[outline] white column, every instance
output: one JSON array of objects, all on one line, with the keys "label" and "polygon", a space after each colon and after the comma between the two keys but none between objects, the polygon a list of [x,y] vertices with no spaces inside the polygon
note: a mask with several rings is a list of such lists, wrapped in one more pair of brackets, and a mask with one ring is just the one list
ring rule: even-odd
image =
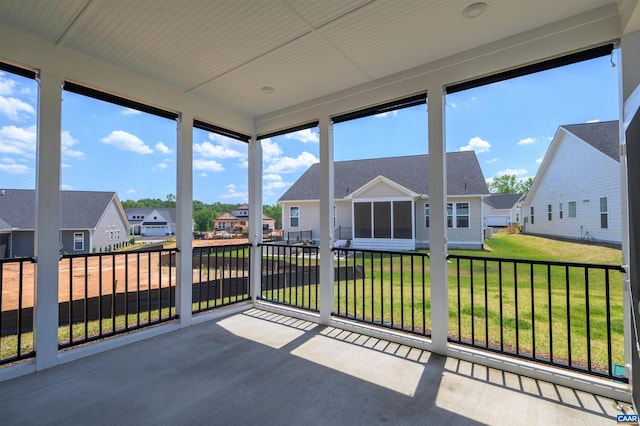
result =
[{"label": "white column", "polygon": [[193,135],[193,114],[183,111],[177,121],[177,161],[176,228],[176,245],[179,251],[176,257],[176,311],[179,316],[181,328],[191,325],[192,313],[192,252],[193,188],[192,165]]},{"label": "white column", "polygon": [[251,294],[254,304],[261,291],[261,276],[262,268],[261,255],[262,231],[263,200],[262,197],[262,150],[261,143],[253,136],[249,143],[248,161],[249,163],[248,178],[249,200],[249,242],[251,245],[251,259],[250,278]]},{"label": "white column", "polygon": [[427,93],[428,109],[428,141],[429,153],[428,176],[429,188],[430,224],[429,235],[430,239],[431,321],[433,352],[442,354],[446,354],[448,331],[448,278],[447,245],[446,208],[446,156],[444,126],[444,95],[441,87],[429,89]]},{"label": "white column", "polygon": [[319,121],[320,177],[320,259],[319,264],[320,294],[319,307],[321,324],[328,324],[333,310],[334,296],[334,271],[332,245],[333,247],[333,232],[334,179],[333,140],[333,125],[331,119],[327,116],[322,116]]},{"label": "white column", "polygon": [[36,368],[39,370],[58,365],[58,327],[59,323],[58,308],[58,274],[60,243],[59,238],[60,223],[61,139],[61,101],[62,91],[60,74],[44,69],[39,78],[38,114],[36,168],[36,216],[34,250],[37,261],[34,301],[34,341],[36,353]]}]

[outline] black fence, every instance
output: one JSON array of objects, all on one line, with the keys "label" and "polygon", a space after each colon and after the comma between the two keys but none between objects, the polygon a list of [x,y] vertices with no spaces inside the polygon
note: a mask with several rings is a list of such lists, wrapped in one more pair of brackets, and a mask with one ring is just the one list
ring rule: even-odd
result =
[{"label": "black fence", "polygon": [[476,257],[450,254],[449,283],[450,341],[512,356],[623,382],[628,382],[624,377],[623,282],[621,274],[625,272],[622,266]]},{"label": "black fence", "polygon": [[176,319],[175,308],[175,249],[156,249],[154,250],[120,253],[73,255],[63,257],[60,262],[59,292],[61,301],[59,305],[59,348],[61,349],[95,340]]},{"label": "black fence", "polygon": [[33,258],[20,258],[18,259],[0,259],[0,365],[9,363],[24,359],[35,357],[33,339],[33,310],[34,274],[35,270]]},{"label": "black fence", "polygon": [[334,262],[337,268],[356,271],[352,274],[337,274],[334,286],[334,301],[333,315],[379,326],[430,337],[431,331],[428,324],[431,313],[429,278],[429,259],[427,253],[409,252],[394,252],[365,250],[346,248],[335,248],[334,253]]},{"label": "black fence", "polygon": [[246,244],[238,245],[224,245],[201,247],[194,247],[192,264],[193,274],[193,312],[197,313],[248,300],[251,298],[249,281],[250,273],[250,245]]}]

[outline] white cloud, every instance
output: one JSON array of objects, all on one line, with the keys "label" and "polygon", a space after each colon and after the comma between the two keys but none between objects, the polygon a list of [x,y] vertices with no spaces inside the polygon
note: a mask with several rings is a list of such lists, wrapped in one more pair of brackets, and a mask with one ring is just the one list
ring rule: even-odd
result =
[{"label": "white cloud", "polygon": [[195,159],[193,162],[193,168],[194,170],[214,172],[219,172],[225,170],[223,166],[218,162],[214,160]]},{"label": "white cloud", "polygon": [[141,154],[150,154],[154,152],[149,146],[145,145],[141,139],[134,135],[124,131],[117,130],[111,132],[108,137],[103,138],[101,141],[107,144],[112,145],[119,149],[134,152]]},{"label": "white cloud", "polygon": [[585,123],[596,123],[600,122],[600,119],[591,119],[593,120],[589,120]]},{"label": "white cloud", "polygon": [[13,94],[15,85],[15,81],[10,79],[6,78],[5,77],[6,74],[4,72],[0,72],[0,96],[8,96]]},{"label": "white cloud", "polygon": [[489,160],[487,160],[484,162],[489,164],[498,162],[500,160],[497,158],[493,158]]},{"label": "white cloud", "polygon": [[34,157],[36,148],[36,127],[35,125],[23,128],[11,125],[0,128],[0,153],[9,154],[14,154]]},{"label": "white cloud", "polygon": [[17,98],[11,97],[0,96],[0,113],[6,115],[10,120],[15,121],[19,120],[21,116],[21,113],[31,114],[35,114],[35,110],[32,106],[25,102]]},{"label": "white cloud", "polygon": [[130,108],[126,108],[122,110],[122,114],[125,115],[137,115],[142,113],[141,111],[134,109]]},{"label": "white cloud", "polygon": [[385,118],[390,116],[394,117],[398,115],[398,111],[397,110],[393,110],[393,111],[384,112],[384,113],[375,114],[374,117],[379,118]]},{"label": "white cloud", "polygon": [[124,192],[127,194],[132,194],[136,193],[136,190],[134,189],[129,189]]},{"label": "white cloud", "polygon": [[275,142],[270,139],[262,139],[261,143],[263,154],[263,160],[268,163],[273,161],[281,155],[283,151],[279,145]]},{"label": "white cloud", "polygon": [[541,164],[543,160],[543,158],[539,158],[535,160],[536,164]]},{"label": "white cloud", "polygon": [[281,157],[272,162],[264,171],[268,173],[290,173],[299,170],[305,170],[313,164],[319,162],[319,159],[312,154],[305,151],[295,158],[289,157]]},{"label": "white cloud", "polygon": [[486,178],[485,181],[487,185],[491,185],[492,182],[493,184],[494,178],[492,177],[488,178]]},{"label": "white cloud", "polygon": [[173,150],[171,149],[162,142],[160,140],[155,146],[156,150],[164,154],[169,154],[173,153]]},{"label": "white cloud", "polygon": [[160,171],[165,169],[169,166],[168,165],[166,162],[162,162],[156,165],[156,166],[152,168],[152,171]]},{"label": "white cloud", "polygon": [[60,188],[62,190],[72,190],[73,188],[74,187],[68,184],[62,184]]},{"label": "white cloud", "polygon": [[449,102],[448,104],[450,107],[455,109],[456,107],[457,109],[457,104],[454,102]]},{"label": "white cloud", "polygon": [[246,192],[238,192],[235,184],[230,184],[226,186],[226,187],[228,191],[226,194],[222,194],[219,198],[226,199],[233,199],[237,198],[242,199],[246,199],[248,195]]},{"label": "white cloud", "polygon": [[72,166],[70,164],[66,163],[61,163],[61,168],[71,168]]},{"label": "white cloud", "polygon": [[496,172],[498,176],[509,175],[516,175],[514,176],[524,175],[528,173],[528,169],[506,169],[504,170]]},{"label": "white cloud", "polygon": [[29,167],[25,165],[16,163],[12,160],[8,158],[3,158],[0,164],[0,171],[5,173],[15,175],[19,175],[28,174],[30,171]]},{"label": "white cloud", "polygon": [[237,158],[245,157],[247,154],[233,149],[229,147],[222,144],[215,145],[209,142],[204,142],[200,144],[195,144],[193,147],[194,152],[208,158],[218,158],[220,159]]},{"label": "white cloud", "polygon": [[199,173],[199,176],[203,177],[207,177],[208,176],[207,173],[203,172]]},{"label": "white cloud", "polygon": [[74,139],[69,131],[62,131],[61,135],[61,139],[62,155],[67,155],[67,156],[80,158],[84,157],[84,152],[78,151],[70,148],[79,142],[75,139]]},{"label": "white cloud", "polygon": [[305,129],[297,131],[291,133],[285,134],[285,138],[297,140],[304,143],[308,143],[310,142],[315,143],[319,143],[319,134],[314,132],[310,129]]},{"label": "white cloud", "polygon": [[535,142],[535,138],[529,137],[527,138],[521,139],[518,143],[518,145],[525,145],[532,144]]},{"label": "white cloud", "polygon": [[285,182],[280,175],[271,173],[273,174],[267,174],[263,176],[263,190],[271,192],[272,190],[279,189],[286,187],[290,184]]},{"label": "white cloud", "polygon": [[474,137],[470,139],[468,144],[459,148],[459,151],[474,151],[477,153],[489,152],[491,145],[488,141],[483,140],[479,137]]}]

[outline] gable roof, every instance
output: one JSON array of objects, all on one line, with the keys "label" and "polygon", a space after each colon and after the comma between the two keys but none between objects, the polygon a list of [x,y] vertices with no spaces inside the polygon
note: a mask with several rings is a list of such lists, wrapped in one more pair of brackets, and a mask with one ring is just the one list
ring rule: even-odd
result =
[{"label": "gable roof", "polygon": [[155,208],[128,208],[124,209],[127,215],[140,215],[145,216],[145,220],[147,220],[146,216],[156,211],[165,219],[170,223],[176,223],[176,208]]},{"label": "gable roof", "polygon": [[500,210],[513,208],[516,203],[525,196],[522,194],[493,194],[483,199],[486,204],[495,209],[500,209]]},{"label": "gable roof", "polygon": [[[80,191],[61,191],[61,229],[92,229],[96,227],[108,206],[116,196],[116,192]],[[35,190],[13,189],[4,189],[0,196],[0,220],[6,223],[10,229],[15,229],[31,230],[35,229]]]},{"label": "gable roof", "polygon": [[611,121],[563,125],[561,127],[613,159],[620,162],[619,149],[619,122],[617,121]]},{"label": "gable roof", "polygon": [[[334,199],[344,198],[377,177],[382,176],[418,194],[428,194],[428,155],[413,155],[415,156],[393,157],[345,161],[338,161],[334,163]],[[472,195],[489,193],[487,186],[476,156],[474,151],[463,151],[446,153],[447,171],[447,195]],[[282,195],[278,201],[309,200],[317,200],[320,196],[320,171],[319,164],[315,163]]]}]

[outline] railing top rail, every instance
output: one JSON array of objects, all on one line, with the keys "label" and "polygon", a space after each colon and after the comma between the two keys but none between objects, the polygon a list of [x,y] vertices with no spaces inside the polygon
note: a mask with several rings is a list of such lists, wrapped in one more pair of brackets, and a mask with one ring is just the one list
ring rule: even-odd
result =
[{"label": "railing top rail", "polygon": [[319,251],[319,245],[303,244],[302,242],[293,244],[286,244],[279,242],[272,242],[270,243],[259,243],[258,246],[260,247],[264,246],[269,247],[276,247],[297,248],[314,249],[318,249]]},{"label": "railing top rail", "polygon": [[148,253],[176,253],[180,251],[176,248],[153,248],[155,249],[143,250],[137,250],[115,251],[104,253],[96,253],[74,254],[66,254],[60,257],[64,259],[71,258],[97,257],[104,256],[129,255],[141,253],[141,254]]},{"label": "railing top rail", "polygon": [[364,249],[349,247],[333,247],[330,251],[344,251],[349,252],[372,253],[380,254],[397,255],[406,255],[431,258],[428,252],[413,251],[407,250],[397,250],[399,251],[384,250]]},{"label": "railing top rail", "polygon": [[0,259],[0,264],[11,263],[35,263],[37,258],[33,257],[25,257],[23,258],[8,258]]},{"label": "railing top rail", "polygon": [[234,249],[243,248],[247,248],[251,247],[251,243],[242,243],[238,244],[227,244],[207,245],[193,246],[193,250],[208,249],[215,248]]},{"label": "railing top rail", "polygon": [[532,265],[556,266],[581,268],[604,269],[618,271],[622,273],[626,273],[625,269],[622,265],[606,264],[597,264],[573,262],[554,261],[526,259],[493,257],[483,256],[477,256],[454,254],[449,254],[446,259],[457,259],[489,261],[512,263],[519,263]]}]

